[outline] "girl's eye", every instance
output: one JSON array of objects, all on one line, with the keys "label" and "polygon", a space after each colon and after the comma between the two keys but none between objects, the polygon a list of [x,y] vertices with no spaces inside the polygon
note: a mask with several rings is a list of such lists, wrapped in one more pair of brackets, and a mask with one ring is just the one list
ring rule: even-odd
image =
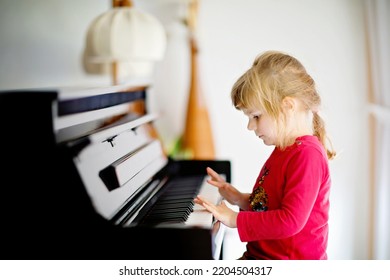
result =
[{"label": "girl's eye", "polygon": [[258,115],[253,115],[253,119],[257,120],[258,119],[261,117]]}]

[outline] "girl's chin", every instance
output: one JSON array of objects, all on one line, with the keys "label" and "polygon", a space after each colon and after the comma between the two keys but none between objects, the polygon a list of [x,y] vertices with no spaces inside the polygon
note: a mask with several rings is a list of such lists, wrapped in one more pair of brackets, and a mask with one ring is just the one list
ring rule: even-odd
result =
[{"label": "girl's chin", "polygon": [[263,142],[263,143],[268,146],[272,146],[275,144],[267,139],[261,138],[260,138]]}]

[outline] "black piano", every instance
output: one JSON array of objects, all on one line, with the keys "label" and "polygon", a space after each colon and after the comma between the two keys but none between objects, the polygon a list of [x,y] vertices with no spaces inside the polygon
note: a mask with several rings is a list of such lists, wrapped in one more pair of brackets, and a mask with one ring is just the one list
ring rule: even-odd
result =
[{"label": "black piano", "polygon": [[220,199],[217,189],[206,183],[206,167],[210,166],[230,180],[230,162],[226,160],[175,160],[166,155],[154,124],[161,116],[147,112],[147,87],[129,88],[108,87],[83,89],[44,89],[12,90],[0,92],[1,140],[1,242],[0,259],[77,259],[102,259],[106,260],[133,259],[143,260],[176,259],[220,259],[222,254],[224,227],[199,205],[194,205],[193,198],[200,193],[217,203]]}]

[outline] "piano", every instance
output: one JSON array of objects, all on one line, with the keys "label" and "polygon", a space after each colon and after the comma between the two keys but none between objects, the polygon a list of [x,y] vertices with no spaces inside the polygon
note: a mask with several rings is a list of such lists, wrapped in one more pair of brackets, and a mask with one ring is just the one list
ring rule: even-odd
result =
[{"label": "piano", "polygon": [[147,111],[147,87],[108,87],[103,88],[69,89],[41,89],[0,91],[1,141],[1,222],[2,240],[1,259],[103,259],[107,260],[130,259],[144,260],[175,259],[221,259],[223,247],[224,226],[200,206],[193,203],[193,198],[200,193],[216,203],[221,199],[217,189],[206,183],[206,167],[210,166],[231,181],[230,164],[228,160],[175,160],[164,153],[163,144],[156,132],[155,123],[162,117]]}]

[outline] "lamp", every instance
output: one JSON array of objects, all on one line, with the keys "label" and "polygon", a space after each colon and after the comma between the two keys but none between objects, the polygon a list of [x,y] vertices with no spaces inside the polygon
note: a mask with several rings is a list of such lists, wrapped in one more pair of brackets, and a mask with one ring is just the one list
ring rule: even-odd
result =
[{"label": "lamp", "polygon": [[86,72],[93,74],[107,74],[111,73],[112,79],[112,83],[116,86],[121,75],[120,71],[127,76],[139,78],[150,77],[153,71],[155,61],[162,59],[165,52],[167,41],[165,30],[161,23],[152,15],[134,7],[130,0],[113,0],[111,9],[96,17],[92,22],[88,28],[85,47],[83,55],[83,65]]}]

